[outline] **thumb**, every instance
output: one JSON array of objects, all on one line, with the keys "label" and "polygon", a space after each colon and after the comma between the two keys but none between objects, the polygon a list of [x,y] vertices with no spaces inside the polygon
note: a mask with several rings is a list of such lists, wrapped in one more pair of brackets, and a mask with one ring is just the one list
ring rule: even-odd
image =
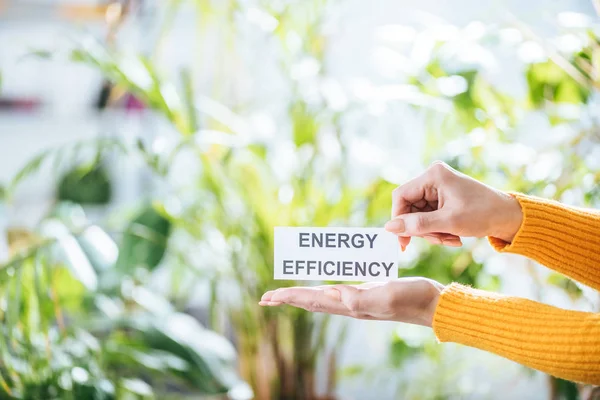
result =
[{"label": "thumb", "polygon": [[441,232],[448,233],[449,225],[449,220],[443,211],[437,210],[436,211],[411,213],[401,215],[386,223],[385,229],[393,233],[404,236],[420,236],[435,232]]}]

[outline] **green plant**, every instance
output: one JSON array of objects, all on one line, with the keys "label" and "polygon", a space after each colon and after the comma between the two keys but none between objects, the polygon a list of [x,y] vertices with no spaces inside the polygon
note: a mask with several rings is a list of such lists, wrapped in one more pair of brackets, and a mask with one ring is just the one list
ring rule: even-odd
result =
[{"label": "green plant", "polygon": [[85,166],[76,168],[69,172],[61,179],[58,189],[58,196],[59,201],[69,201],[81,204],[106,204],[110,201],[112,193],[111,185],[106,168],[101,165],[97,164],[91,170]]},{"label": "green plant", "polygon": [[11,231],[11,247],[14,253],[10,261],[0,267],[0,323],[2,331],[0,346],[0,396],[11,399],[78,399],[82,398],[105,399],[153,398],[168,395],[174,397],[174,389],[181,394],[227,394],[234,388],[238,393],[230,393],[231,398],[248,398],[248,392],[234,370],[236,355],[232,345],[224,338],[206,329],[191,317],[176,312],[165,299],[143,287],[140,282],[116,267],[116,244],[99,226],[89,225],[78,207],[63,205],[41,225],[38,232]]},{"label": "green plant", "polygon": [[[201,164],[201,173],[192,186],[160,198],[159,202],[165,205],[190,190],[195,194],[176,215],[163,206],[159,218],[177,234],[186,236],[200,247],[210,234],[228,243],[242,243],[217,255],[218,266],[202,264],[203,276],[208,275],[212,290],[211,319],[217,327],[223,310],[233,324],[237,335],[242,374],[251,383],[259,398],[314,398],[317,354],[324,348],[328,318],[317,318],[297,310],[291,317],[258,307],[256,301],[263,292],[275,286],[272,278],[273,230],[274,225],[348,224],[352,218],[367,224],[382,220],[380,210],[376,216],[368,204],[364,190],[345,187],[339,176],[344,167],[339,163],[322,175],[323,183],[312,177],[325,157],[316,151],[308,160],[294,167],[295,171],[281,182],[267,160],[274,150],[264,143],[230,147],[214,145],[205,148],[198,146],[197,141],[215,132],[215,126],[224,131],[220,135],[242,134],[235,129],[235,124],[211,115],[211,109],[196,105],[189,74],[183,72],[181,76],[186,88],[185,92],[169,92],[170,102],[165,101],[164,89],[175,87],[164,80],[150,61],[140,56],[124,56],[106,50],[92,42],[91,47],[78,47],[70,52],[70,59],[94,66],[119,87],[132,93],[171,122],[181,137],[171,153],[151,153],[142,141],[137,148],[152,169],[168,180],[171,163],[180,152],[191,151]],[[298,96],[290,104],[290,116],[293,127],[293,144],[299,150],[310,152],[317,150],[317,131],[323,126],[336,126],[335,114],[323,112],[318,105],[309,105]],[[316,1],[303,4],[290,3],[279,11],[278,19],[285,20],[307,40],[302,52],[292,57],[301,57],[307,50],[316,51],[315,56],[322,57],[317,23],[327,2]],[[164,245],[138,238],[131,238],[127,232],[118,265],[133,269],[133,264],[152,269],[160,258],[144,264],[135,259],[140,246],[159,254]],[[221,295],[218,289],[220,282],[229,279],[235,282],[240,300],[234,301]],[[192,132],[199,124],[195,113],[197,109],[212,116],[207,128]],[[176,245],[166,248],[171,257],[188,261],[185,255],[186,249],[178,249]],[[191,284],[183,287],[174,285],[173,296],[181,298]],[[135,76],[123,67],[131,62],[139,63]],[[261,364],[273,365],[277,367],[259,374]],[[336,349],[330,349],[328,357],[334,367]],[[282,189],[288,191],[290,199],[281,204]],[[327,393],[333,391],[332,371]],[[184,274],[195,268],[184,264]],[[163,234],[157,229],[151,233],[157,233],[161,243]],[[209,3],[199,3],[204,13]],[[281,28],[277,33],[285,37],[286,31]],[[139,227],[141,221],[135,221],[132,226]],[[305,20],[308,15],[314,22]]]}]

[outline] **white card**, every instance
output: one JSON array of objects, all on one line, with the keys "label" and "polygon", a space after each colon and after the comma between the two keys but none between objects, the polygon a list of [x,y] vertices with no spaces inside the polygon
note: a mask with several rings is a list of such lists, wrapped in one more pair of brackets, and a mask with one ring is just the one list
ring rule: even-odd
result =
[{"label": "white card", "polygon": [[345,281],[381,281],[397,279],[398,272],[399,244],[395,235],[386,231],[382,228],[362,228],[330,227],[326,228],[304,227],[275,227],[274,256],[274,278],[280,280],[322,280]]}]

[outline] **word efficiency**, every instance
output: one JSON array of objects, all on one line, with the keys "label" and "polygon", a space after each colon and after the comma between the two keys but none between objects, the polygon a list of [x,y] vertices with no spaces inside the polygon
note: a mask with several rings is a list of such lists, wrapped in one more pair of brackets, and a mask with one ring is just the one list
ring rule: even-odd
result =
[{"label": "word efficiency", "polygon": [[274,279],[301,280],[375,281],[396,279],[398,275],[398,266],[399,248],[396,236],[380,228],[351,228],[275,227]]},{"label": "word efficiency", "polygon": [[395,263],[391,262],[387,263],[374,261],[375,262],[333,261],[297,260],[283,260],[283,274],[286,275],[298,276],[302,272],[306,271],[307,276],[313,274],[331,276],[340,276],[340,275],[352,277],[377,277],[381,276],[386,278],[390,278],[390,271]]}]

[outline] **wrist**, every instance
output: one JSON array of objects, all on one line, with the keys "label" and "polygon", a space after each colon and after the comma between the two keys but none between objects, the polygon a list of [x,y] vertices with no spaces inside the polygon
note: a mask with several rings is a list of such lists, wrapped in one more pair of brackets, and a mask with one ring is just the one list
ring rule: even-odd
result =
[{"label": "wrist", "polygon": [[422,313],[422,321],[421,325],[429,327],[432,327],[434,317],[437,306],[440,300],[441,294],[446,287],[438,282],[432,280],[428,280],[430,286],[429,290],[431,298],[427,305],[425,307]]},{"label": "wrist", "polygon": [[504,192],[499,192],[499,203],[494,212],[495,221],[493,221],[489,236],[495,237],[509,243],[513,241],[516,234],[522,225],[523,217],[523,213],[519,201],[513,196]]}]

